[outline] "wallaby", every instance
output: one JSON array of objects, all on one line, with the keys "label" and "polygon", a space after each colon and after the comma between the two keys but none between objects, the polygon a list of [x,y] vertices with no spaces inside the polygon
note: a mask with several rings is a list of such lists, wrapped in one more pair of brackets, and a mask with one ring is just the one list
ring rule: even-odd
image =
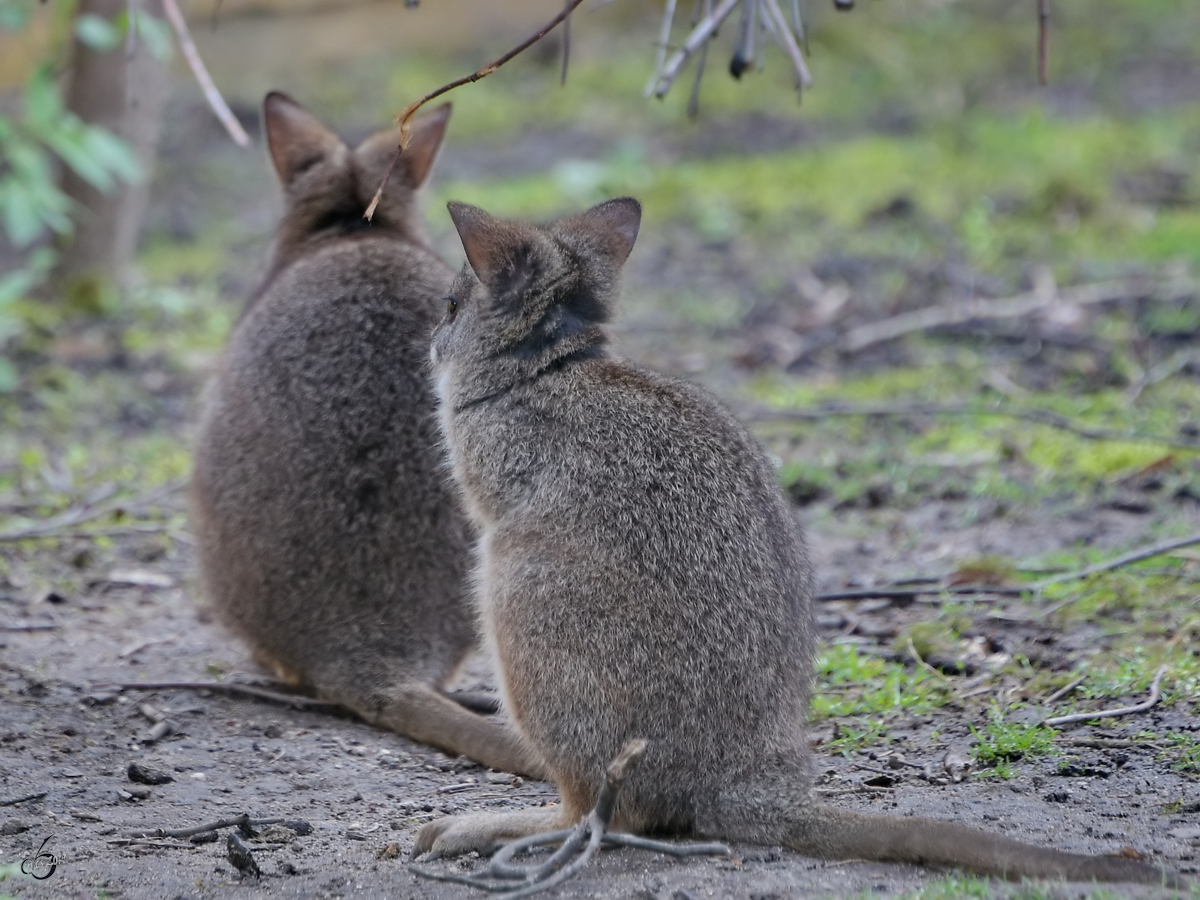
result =
[{"label": "wallaby", "polygon": [[399,130],[375,134],[353,150],[302,107],[281,93],[270,93],[263,102],[267,142],[286,200],[265,277],[236,324],[217,372],[207,390],[197,438],[190,500],[203,592],[220,617],[247,641],[258,660],[290,683],[309,686],[375,724],[496,768],[539,776],[543,766],[515,732],[469,712],[441,692],[478,642],[468,584],[473,534],[454,494],[440,445],[433,392],[427,376],[429,339],[454,273],[426,246],[415,194],[432,167],[451,111],[447,104],[417,121],[372,223],[362,217],[399,143]]},{"label": "wallaby", "polygon": [[645,738],[649,748],[619,796],[613,827],[628,832],[679,834],[783,846],[825,858],[906,861],[1000,876],[1182,884],[1182,878],[1145,862],[1071,854],[1018,842],[957,824],[843,812],[816,801],[805,721],[811,691],[815,632],[810,567],[805,544],[766,456],[753,438],[707,392],[616,359],[606,350],[606,328],[617,298],[619,273],[640,228],[640,205],[625,197],[543,228],[496,220],[475,206],[449,204],[469,263],[452,287],[431,348],[441,424],[457,482],[480,535],[476,599],[514,723],[546,762],[562,801],[557,809],[446,817],[423,826],[414,849],[438,856],[493,849],[501,841],[571,825],[595,804],[605,766],[631,738]]}]

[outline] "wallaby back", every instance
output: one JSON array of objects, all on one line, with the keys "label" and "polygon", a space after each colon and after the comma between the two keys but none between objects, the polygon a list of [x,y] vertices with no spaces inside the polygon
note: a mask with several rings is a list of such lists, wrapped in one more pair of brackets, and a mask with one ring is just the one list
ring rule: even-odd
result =
[{"label": "wallaby back", "polygon": [[352,149],[287,96],[272,92],[263,104],[270,153],[284,190],[285,206],[265,280],[243,312],[206,396],[196,446],[191,503],[204,594],[223,620],[249,643],[259,659],[289,681],[310,686],[380,725],[498,767],[537,774],[538,764],[511,733],[463,709],[439,693],[475,645],[477,634],[465,592],[473,536],[447,481],[426,370],[429,336],[453,273],[424,245],[414,195],[431,166],[449,117],[448,105],[418,121],[371,225],[362,216],[398,144],[398,132],[384,132]]},{"label": "wallaby back", "polygon": [[[441,421],[459,487],[481,535],[477,601],[515,723],[546,761],[563,800],[557,823],[565,826],[594,805],[605,766],[629,739],[646,738],[649,748],[619,796],[615,827],[777,844],[829,858],[883,859],[953,866],[995,875],[1157,882],[1173,878],[1158,868],[1127,861],[1080,857],[1019,843],[950,823],[854,815],[818,804],[813,797],[810,753],[804,729],[812,677],[814,637],[811,576],[804,540],[768,460],[754,439],[707,392],[610,357],[603,327],[615,305],[619,272],[637,234],[641,207],[623,198],[545,228],[496,221],[476,207],[450,204],[471,268],[456,280],[432,345]],[[430,823],[419,834],[417,848],[449,855],[547,826],[545,813],[447,818]]]}]

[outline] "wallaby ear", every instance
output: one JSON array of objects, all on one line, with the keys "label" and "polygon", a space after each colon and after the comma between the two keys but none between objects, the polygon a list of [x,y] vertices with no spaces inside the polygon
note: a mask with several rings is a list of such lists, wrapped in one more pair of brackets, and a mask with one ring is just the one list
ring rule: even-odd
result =
[{"label": "wallaby ear", "polygon": [[[424,182],[431,170],[444,137],[452,106],[447,103],[418,118],[413,122],[410,134],[410,143],[401,156],[399,171],[394,175],[411,188],[417,188]],[[382,169],[389,165],[400,143],[400,127],[370,136],[355,149],[356,156],[369,167]]]},{"label": "wallaby ear", "polygon": [[625,262],[632,250],[639,231],[641,214],[641,204],[636,200],[627,196],[606,201],[592,208],[576,218],[575,224],[584,226],[599,238],[618,266]]},{"label": "wallaby ear", "polygon": [[451,201],[448,205],[448,210],[461,239],[469,262],[480,282],[490,287],[494,286],[496,280],[509,265],[509,241],[505,239],[505,225],[480,208],[463,202]]},{"label": "wallaby ear", "polygon": [[443,140],[453,105],[446,103],[414,121],[410,135],[410,141],[402,156],[406,159],[406,171],[409,184],[414,188],[419,187],[429,174]]},{"label": "wallaby ear", "polygon": [[333,154],[344,145],[338,136],[319,122],[312,114],[285,94],[272,91],[264,99],[264,115],[268,147],[275,168],[282,183],[286,185],[300,173]]}]

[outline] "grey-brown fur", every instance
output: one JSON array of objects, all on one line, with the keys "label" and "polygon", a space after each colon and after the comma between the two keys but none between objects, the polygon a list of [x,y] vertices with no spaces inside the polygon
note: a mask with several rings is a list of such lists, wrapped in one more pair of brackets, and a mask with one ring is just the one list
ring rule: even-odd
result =
[{"label": "grey-brown fur", "polygon": [[560,809],[444,818],[422,828],[416,849],[442,855],[492,847],[500,840],[570,824],[592,807],[605,766],[630,738],[646,738],[650,747],[621,794],[614,825],[621,830],[683,834],[777,845],[828,858],[893,860],[953,866],[992,875],[1179,884],[1178,877],[1147,864],[1045,850],[951,823],[858,815],[820,805],[815,799],[805,727],[814,645],[811,575],[805,544],[765,455],[750,435],[706,392],[609,357],[603,324],[613,313],[620,267],[633,246],[641,214],[636,201],[621,198],[544,229],[494,220],[477,207],[450,204],[472,268],[455,281],[449,313],[435,331],[433,353],[444,430],[458,483],[481,534],[477,600],[514,721],[547,762],[563,800]]},{"label": "grey-brown fur", "polygon": [[427,375],[428,343],[453,273],[425,246],[414,195],[433,163],[449,114],[448,105],[418,121],[372,224],[361,218],[400,139],[397,131],[375,135],[353,150],[291,99],[273,92],[263,104],[270,152],[285,193],[285,211],[277,232],[267,277],[244,311],[206,395],[196,446],[190,503],[204,594],[222,619],[250,645],[259,660],[291,683],[308,685],[380,725],[501,769],[539,774],[542,766],[513,733],[464,709],[440,693],[478,639],[466,581],[471,562],[472,533],[448,483]]}]

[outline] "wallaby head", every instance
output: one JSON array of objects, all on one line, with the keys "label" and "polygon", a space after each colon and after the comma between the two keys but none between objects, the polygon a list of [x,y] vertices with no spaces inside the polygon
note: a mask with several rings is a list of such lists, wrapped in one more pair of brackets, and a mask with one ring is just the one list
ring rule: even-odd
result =
[{"label": "wallaby head", "polygon": [[448,209],[462,240],[469,264],[455,281],[446,300],[446,315],[433,337],[433,360],[440,366],[451,365],[454,359],[503,359],[500,369],[487,372],[493,382],[487,390],[504,389],[497,380],[520,380],[559,360],[603,345],[608,339],[602,326],[612,318],[618,298],[620,269],[632,250],[640,225],[641,205],[631,198],[618,198],[545,228],[497,220],[478,207],[451,201]]},{"label": "wallaby head", "polygon": [[275,251],[276,265],[293,257],[302,245],[315,238],[370,230],[375,233],[391,231],[416,240],[423,239],[414,194],[430,173],[445,133],[451,110],[447,103],[413,122],[409,145],[401,154],[390,176],[382,199],[371,221],[364,219],[364,213],[386,175],[400,143],[400,128],[376,133],[353,149],[287,94],[272,91],[264,99],[264,120],[270,157],[284,192],[285,210],[277,235]]}]

